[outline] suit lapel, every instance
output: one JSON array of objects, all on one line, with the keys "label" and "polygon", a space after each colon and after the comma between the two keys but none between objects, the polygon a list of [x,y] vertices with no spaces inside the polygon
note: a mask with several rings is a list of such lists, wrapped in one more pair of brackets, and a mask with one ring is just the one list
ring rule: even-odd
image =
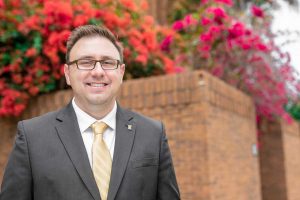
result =
[{"label": "suit lapel", "polygon": [[57,115],[57,123],[56,127],[58,135],[66,150],[74,166],[86,187],[91,194],[95,200],[99,200],[100,196],[93,174],[88,158],[86,151],[81,134],[79,128],[76,116],[71,103]]},{"label": "suit lapel", "polygon": [[108,196],[108,200],[114,200],[124,175],[128,162],[131,152],[134,140],[135,132],[135,123],[132,116],[130,112],[123,110],[119,105],[117,109],[116,124],[116,137],[114,154],[112,167],[112,171]]}]

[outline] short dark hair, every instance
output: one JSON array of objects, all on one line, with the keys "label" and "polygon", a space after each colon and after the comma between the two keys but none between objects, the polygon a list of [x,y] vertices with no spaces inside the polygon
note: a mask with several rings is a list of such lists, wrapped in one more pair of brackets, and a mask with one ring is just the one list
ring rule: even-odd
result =
[{"label": "short dark hair", "polygon": [[112,43],[117,49],[120,55],[120,60],[122,64],[123,62],[123,48],[121,44],[119,43],[114,35],[110,30],[103,26],[91,25],[84,25],[76,28],[72,31],[67,41],[67,47],[65,59],[66,59],[66,63],[70,62],[70,52],[73,47],[78,40],[84,37],[97,36],[103,37],[107,39],[112,42]]}]

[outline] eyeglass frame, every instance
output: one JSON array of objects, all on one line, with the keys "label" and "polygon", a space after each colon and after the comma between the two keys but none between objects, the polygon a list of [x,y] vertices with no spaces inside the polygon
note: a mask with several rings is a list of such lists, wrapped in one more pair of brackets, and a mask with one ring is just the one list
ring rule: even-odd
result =
[{"label": "eyeglass frame", "polygon": [[[105,70],[115,70],[122,64],[120,60],[116,59],[104,59],[100,60],[90,59],[78,59],[71,61],[67,63],[65,63],[69,66],[74,64],[75,63],[78,70],[90,71],[94,69],[95,69],[97,62],[99,62],[102,69]],[[78,61],[80,61],[81,60],[85,60],[94,61],[95,63],[93,67],[94,68],[89,69],[85,69],[79,68]],[[117,61],[117,66],[116,64],[115,68],[111,69],[106,69],[102,67],[102,62],[106,61],[108,60],[112,60]]]}]

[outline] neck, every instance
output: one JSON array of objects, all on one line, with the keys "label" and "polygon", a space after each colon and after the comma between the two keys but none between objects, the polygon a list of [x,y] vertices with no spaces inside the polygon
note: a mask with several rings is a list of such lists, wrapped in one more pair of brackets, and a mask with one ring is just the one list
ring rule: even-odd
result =
[{"label": "neck", "polygon": [[103,118],[110,112],[111,112],[114,106],[115,102],[113,101],[114,102],[105,103],[100,105],[98,104],[94,105],[84,106],[77,102],[75,97],[75,102],[78,107],[89,115],[98,120],[102,119]]}]

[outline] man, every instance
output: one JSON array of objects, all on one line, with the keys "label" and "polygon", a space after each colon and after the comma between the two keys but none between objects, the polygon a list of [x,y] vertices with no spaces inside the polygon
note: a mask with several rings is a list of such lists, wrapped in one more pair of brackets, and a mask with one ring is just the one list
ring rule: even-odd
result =
[{"label": "man", "polygon": [[67,84],[71,86],[74,94],[73,100],[64,108],[58,111],[49,113],[32,119],[19,122],[17,135],[14,147],[9,159],[4,176],[0,196],[0,200],[110,200],[176,200],[180,198],[170,153],[163,124],[159,122],[133,112],[121,108],[116,102],[116,95],[121,85],[125,69],[123,62],[123,56],[122,49],[116,39],[110,31],[102,27],[90,25],[79,27],[73,31],[67,43],[66,63],[64,69]]}]

